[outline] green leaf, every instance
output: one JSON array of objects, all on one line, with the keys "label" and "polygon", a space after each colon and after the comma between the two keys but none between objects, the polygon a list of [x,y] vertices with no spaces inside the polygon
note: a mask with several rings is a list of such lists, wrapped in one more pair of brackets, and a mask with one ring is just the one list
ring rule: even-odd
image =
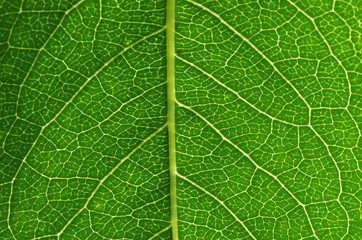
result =
[{"label": "green leaf", "polygon": [[109,0],[2,0],[0,7],[0,239],[274,239],[292,239],[355,240],[362,239],[362,143],[362,48],[362,2],[357,0],[325,0],[313,1],[291,0],[241,0],[145,0],[131,1]]}]

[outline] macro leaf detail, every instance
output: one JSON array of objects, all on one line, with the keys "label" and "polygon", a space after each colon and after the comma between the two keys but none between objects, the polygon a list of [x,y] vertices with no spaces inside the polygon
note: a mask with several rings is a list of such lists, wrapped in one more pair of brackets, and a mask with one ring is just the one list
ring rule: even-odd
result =
[{"label": "macro leaf detail", "polygon": [[291,0],[270,1],[230,0],[146,0],[132,1],[110,0],[52,0],[46,1],[24,0],[3,0],[0,4],[0,239],[284,239],[362,240],[362,175],[360,167],[362,156],[361,129],[362,125],[361,0],[327,0],[313,1]]}]

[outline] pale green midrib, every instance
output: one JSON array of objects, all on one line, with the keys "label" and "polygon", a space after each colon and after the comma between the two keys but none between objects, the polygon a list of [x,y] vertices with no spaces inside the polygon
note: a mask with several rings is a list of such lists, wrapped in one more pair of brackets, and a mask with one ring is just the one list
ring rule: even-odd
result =
[{"label": "pale green midrib", "polygon": [[174,37],[175,31],[175,0],[167,0],[166,25],[166,37],[167,59],[167,111],[168,127],[169,149],[169,158],[170,180],[170,212],[171,216],[172,236],[172,240],[178,240],[177,215],[177,209],[176,186],[176,159],[175,126],[175,41]]}]

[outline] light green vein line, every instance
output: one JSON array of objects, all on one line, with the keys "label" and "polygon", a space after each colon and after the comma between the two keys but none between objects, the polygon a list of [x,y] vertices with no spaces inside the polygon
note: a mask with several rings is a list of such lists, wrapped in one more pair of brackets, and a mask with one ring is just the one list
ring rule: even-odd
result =
[{"label": "light green vein line", "polygon": [[273,120],[275,120],[283,123],[288,125],[297,126],[295,127],[303,126],[307,126],[309,125],[296,124],[289,122],[283,120],[272,116],[258,108],[250,102],[245,99],[236,91],[226,85],[220,81],[211,74],[210,74],[201,68],[196,65],[177,55],[176,56],[176,57],[185,63],[193,67],[201,72],[205,75],[213,80],[221,86],[226,89],[230,92],[237,96],[237,97],[255,110]]},{"label": "light green vein line", "polygon": [[242,221],[237,217],[235,213],[230,210],[232,209],[230,209],[226,206],[224,202],[219,199],[214,195],[196,183],[192,181],[186,177],[178,173],[177,172],[177,176],[184,180],[188,182],[192,185],[204,192],[210,196],[226,209],[235,219],[235,220],[241,224],[252,238],[256,240],[256,238],[250,231],[246,226],[243,221]]},{"label": "light green vein line", "polygon": [[[82,3],[86,0],[81,0],[66,11],[65,12],[62,18],[59,23],[42,46],[38,51],[36,56],[34,60],[20,86],[18,93],[16,105],[15,116],[16,118],[13,123],[5,137],[3,144],[4,145],[7,138],[14,126],[17,119],[18,120],[19,119],[18,112],[19,101],[22,90],[23,87],[30,74],[36,63],[42,51],[51,39],[55,34],[65,19],[68,14],[75,9]],[[11,200],[13,193],[14,184],[13,184],[23,164],[23,162],[22,162],[19,167],[15,175],[15,176],[11,182],[11,188],[9,197],[9,201],[7,219],[8,228],[13,236],[15,240],[16,238],[14,234],[10,225],[11,205]],[[8,41],[8,43],[10,39],[12,34],[12,31],[16,23],[15,21],[13,26],[12,26]],[[30,150],[29,150],[26,156],[26,157],[29,155],[30,151]],[[20,10],[22,10],[22,6],[23,2],[21,4]],[[20,15],[20,13],[17,17],[16,21],[17,21]],[[40,135],[40,133],[37,138],[38,139]],[[34,143],[31,148],[34,146]],[[9,45],[10,47],[10,42]]]},{"label": "light green vein line", "polygon": [[[361,135],[361,130],[358,125],[357,122],[353,116],[350,112],[348,108],[350,105],[352,94],[352,89],[351,82],[349,78],[347,69],[346,68],[342,62],[333,51],[331,46],[327,40],[319,29],[315,20],[315,18],[313,18],[309,15],[293,2],[289,0],[287,0],[287,1],[312,22],[315,28],[315,29],[325,43],[327,47],[329,50],[331,56],[336,60],[343,70],[345,74],[345,76],[347,80],[349,93],[347,103],[345,108],[344,108],[353,120],[354,123],[360,135]],[[338,13],[333,10],[335,14],[341,18],[348,27],[348,24],[340,17]],[[350,31],[353,31],[350,29],[349,27]]]},{"label": "light green vein line", "polygon": [[171,216],[172,236],[172,240],[178,240],[177,215],[176,178],[176,159],[175,124],[175,0],[167,0],[166,32],[167,62],[167,100],[168,104],[167,109],[168,129],[169,145],[169,157],[170,179],[170,212]]},{"label": "light green vein line", "polygon": [[203,5],[192,0],[185,0],[188,2],[206,11],[215,17],[222,23],[232,31],[250,46],[261,56],[271,65],[274,69],[290,86],[300,98],[306,105],[310,111],[311,108],[309,104],[302,96],[292,83],[285,77],[270,59],[252,43],[243,35],[228,23],[219,15]]},{"label": "light green vein line", "polygon": [[150,238],[148,239],[150,240],[154,239],[164,232],[171,228],[172,226],[171,225],[163,229],[154,235]]},{"label": "light green vein line", "polygon": [[60,116],[67,107],[78,95],[88,84],[88,83],[113,61],[127,51],[136,45],[157,34],[158,34],[164,30],[166,28],[162,28],[136,41],[130,45],[125,48],[117,54],[110,59],[102,66],[91,76],[88,78],[78,90],[66,103],[54,117],[46,124],[42,127],[40,132],[23,159],[20,165],[11,182],[11,186],[9,198],[8,215],[8,227],[12,233],[12,231],[9,222],[10,217],[11,213],[11,201],[13,193],[14,186],[14,182],[23,166],[24,162],[25,162],[35,146],[37,144],[45,129]]},{"label": "light green vein line", "polygon": [[84,209],[86,209],[89,203],[105,180],[107,180],[115,171],[117,169],[138,150],[147,142],[155,136],[160,132],[166,128],[167,124],[167,123],[146,138],[136,147],[126,156],[106,175],[102,178],[87,200],[83,206],[64,226],[64,227],[55,235],[59,237],[64,231]]},{"label": "light green vein line", "polygon": [[315,29],[325,43],[329,51],[331,56],[335,59],[342,68],[345,74],[345,76],[347,80],[349,92],[348,100],[345,108],[347,109],[350,104],[351,95],[351,84],[349,79],[347,70],[339,59],[334,53],[330,45],[327,40],[319,29],[316,22],[314,21],[316,20],[309,15],[293,2],[289,0],[286,0],[293,6],[306,17],[312,22],[315,28]]},{"label": "light green vein line", "polygon": [[18,117],[18,109],[20,96],[22,91],[22,87],[23,87],[25,83],[33,69],[39,57],[41,52],[42,52],[53,37],[61,26],[64,20],[66,19],[67,15],[75,9],[86,0],[81,0],[66,11],[65,12],[62,18],[59,23],[38,51],[36,56],[23,81],[20,86],[20,88],[18,94],[17,102],[16,107],[16,117]]},{"label": "light green vein line", "polygon": [[308,221],[314,236],[317,239],[319,239],[316,234],[311,221],[308,213],[306,209],[306,204],[303,204],[278,178],[270,172],[265,169],[252,159],[251,156],[234,143],[223,135],[219,129],[217,128],[203,116],[196,111],[192,108],[181,103],[176,100],[176,102],[179,106],[189,110],[201,119],[217,133],[223,140],[227,142],[241,153],[248,158],[251,163],[258,169],[262,171],[267,174],[279,183],[279,184],[303,209]]}]

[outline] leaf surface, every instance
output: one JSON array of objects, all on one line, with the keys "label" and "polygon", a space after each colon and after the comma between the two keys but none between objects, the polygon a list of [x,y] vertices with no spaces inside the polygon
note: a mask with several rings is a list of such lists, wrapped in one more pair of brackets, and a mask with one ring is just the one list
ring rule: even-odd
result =
[{"label": "leaf surface", "polygon": [[282,239],[362,239],[361,140],[362,116],[361,11],[361,1],[299,1],[295,0],[265,1],[159,0],[146,1],[86,0],[24,1],[1,1],[0,7],[0,239]]}]

